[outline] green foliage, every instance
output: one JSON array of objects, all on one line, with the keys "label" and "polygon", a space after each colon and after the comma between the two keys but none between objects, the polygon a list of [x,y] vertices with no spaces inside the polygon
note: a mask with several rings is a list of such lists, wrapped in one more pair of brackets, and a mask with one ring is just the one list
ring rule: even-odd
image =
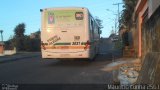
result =
[{"label": "green foliage", "polygon": [[13,42],[18,51],[24,51],[25,50],[24,45],[24,41],[25,37],[24,36],[25,28],[25,24],[23,23],[21,23],[17,25],[14,30],[14,34],[15,34],[13,39],[15,39],[13,41],[15,42]]},{"label": "green foliage", "polygon": [[129,41],[128,36],[128,32],[127,31],[123,34],[122,39],[123,43],[125,46],[129,46]]},{"label": "green foliage", "polygon": [[36,51],[40,51],[40,44],[41,46],[40,41],[41,41],[40,38],[40,30],[39,30],[34,33],[35,37],[36,38],[29,38],[31,37],[24,34],[25,30],[25,24],[23,23],[21,23],[19,24],[15,27],[14,32],[15,35],[7,41],[4,43],[6,43],[6,47],[8,48],[12,47],[10,48],[16,47],[17,51],[33,51],[31,52]]},{"label": "green foliage", "polygon": [[115,41],[114,44],[114,49],[122,49],[123,48],[123,44],[122,41],[118,40],[119,41]]},{"label": "green foliage", "polygon": [[120,18],[120,26],[123,25],[127,26],[129,28],[133,22],[132,20],[132,16],[134,11],[134,9],[138,1],[139,0],[123,0],[124,5],[123,8],[124,8],[122,14]]},{"label": "green foliage", "polygon": [[95,17],[95,19],[99,25],[100,29],[100,31],[103,27],[102,22],[103,24],[103,21],[97,17]]},{"label": "green foliage", "polygon": [[6,41],[4,41],[5,45],[5,50],[12,50],[13,48],[13,47],[10,40]]},{"label": "green foliage", "polygon": [[17,25],[14,30],[14,33],[16,37],[23,37],[25,32],[25,24],[23,23],[21,23]]},{"label": "green foliage", "polygon": [[30,38],[29,36],[25,36],[24,45],[25,51],[31,51],[32,45],[31,47]]},{"label": "green foliage", "polygon": [[25,51],[33,51],[31,52],[36,51],[40,51],[40,38],[30,38],[29,36],[25,36],[24,45]]},{"label": "green foliage", "polygon": [[25,51],[24,44],[25,40],[24,42],[25,37],[20,37],[16,38],[15,42],[16,40],[16,46],[18,51]]}]

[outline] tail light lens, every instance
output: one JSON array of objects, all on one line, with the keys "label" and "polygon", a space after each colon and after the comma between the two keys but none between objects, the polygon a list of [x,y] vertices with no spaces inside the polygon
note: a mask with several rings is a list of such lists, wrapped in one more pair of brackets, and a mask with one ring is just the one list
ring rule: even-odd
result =
[{"label": "tail light lens", "polygon": [[86,42],[86,45],[90,45],[91,44],[89,40]]},{"label": "tail light lens", "polygon": [[41,42],[41,49],[42,47],[45,51],[46,50],[45,46],[43,42]]},{"label": "tail light lens", "polygon": [[86,50],[89,46],[90,45],[91,45],[90,41],[88,40],[85,45],[84,49]]}]

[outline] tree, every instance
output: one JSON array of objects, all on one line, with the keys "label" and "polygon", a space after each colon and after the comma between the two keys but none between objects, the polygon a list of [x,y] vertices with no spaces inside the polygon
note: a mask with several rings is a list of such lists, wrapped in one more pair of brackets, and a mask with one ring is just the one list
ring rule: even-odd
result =
[{"label": "tree", "polygon": [[133,20],[132,22],[132,17],[134,10],[134,9],[136,5],[138,0],[123,0],[124,5],[123,8],[124,8],[122,14],[120,18],[120,25],[124,25],[129,28],[130,28],[131,24],[132,26]]},{"label": "tree", "polygon": [[33,50],[31,49],[35,47],[32,47],[31,40],[29,36],[25,35],[24,43],[24,47],[25,51],[29,51],[28,52]]},{"label": "tree", "polygon": [[16,47],[18,51],[29,51],[27,52],[33,51],[31,52],[36,51],[40,51],[41,48],[40,47],[41,43],[40,36],[41,33],[40,30],[39,30],[35,32],[34,33],[35,37],[33,38],[32,38],[28,35],[26,35],[24,34],[25,30],[25,25],[26,24],[22,23],[20,24],[19,24],[15,27],[14,32],[14,36],[11,36],[9,40],[4,43],[6,43],[6,47],[9,49],[14,48],[12,47]]},{"label": "tree", "polygon": [[25,24],[23,23],[21,23],[15,27],[14,32],[17,38],[18,37],[23,37],[25,32]]},{"label": "tree", "polygon": [[32,51],[32,52],[36,51],[40,51],[41,50],[40,47],[41,43],[40,36],[40,32],[41,34],[40,30],[37,31],[32,34],[36,36],[34,38],[30,38],[30,36],[25,35],[24,45],[25,51]]},{"label": "tree", "polygon": [[128,46],[129,46],[129,42],[128,35],[128,31],[126,31],[123,35],[122,37],[123,45]]},{"label": "tree", "polygon": [[24,40],[25,42],[24,38],[25,39],[24,35],[25,29],[25,24],[23,23],[18,24],[15,28],[14,31],[14,33],[15,35],[13,39],[15,40],[13,40],[18,51],[24,51],[25,50],[24,45]]},{"label": "tree", "polygon": [[96,16],[95,19],[99,25],[100,27],[100,31],[103,27],[103,24],[102,26],[103,21],[100,19],[98,19],[100,18]]},{"label": "tree", "polygon": [[41,33],[39,29],[38,31],[34,32],[35,36],[35,38],[30,38],[31,47],[31,51],[40,51],[40,47],[41,43],[40,36]]}]

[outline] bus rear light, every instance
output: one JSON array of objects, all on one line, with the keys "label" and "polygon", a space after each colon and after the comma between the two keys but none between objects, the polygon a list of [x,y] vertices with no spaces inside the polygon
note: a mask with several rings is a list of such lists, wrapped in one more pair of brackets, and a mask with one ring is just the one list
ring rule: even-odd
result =
[{"label": "bus rear light", "polygon": [[89,40],[86,42],[86,45],[90,45],[91,44]]},{"label": "bus rear light", "polygon": [[88,40],[85,45],[84,49],[86,50],[89,46],[90,45],[91,45],[90,41]]},{"label": "bus rear light", "polygon": [[45,50],[46,50],[45,45],[42,41],[41,43],[41,48]]},{"label": "bus rear light", "polygon": [[44,45],[42,45],[42,49],[46,50],[46,49]]}]

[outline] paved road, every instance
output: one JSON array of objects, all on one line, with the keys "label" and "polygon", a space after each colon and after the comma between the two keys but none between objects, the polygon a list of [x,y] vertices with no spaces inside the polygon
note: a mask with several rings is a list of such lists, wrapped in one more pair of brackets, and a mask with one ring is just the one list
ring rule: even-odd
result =
[{"label": "paved road", "polygon": [[112,82],[112,72],[106,72],[102,70],[101,69],[108,64],[112,62],[112,57],[111,52],[109,47],[112,47],[112,44],[110,42],[106,41],[104,41],[105,44],[102,44],[101,48],[103,48],[101,52],[104,54],[99,54],[95,59],[95,61],[91,62],[83,60],[62,60],[64,61],[58,60],[46,59],[42,59],[40,55],[36,57],[28,58],[22,60],[18,60],[13,62],[1,63],[0,66],[0,83],[8,83],[27,84],[72,84],[111,84]]},{"label": "paved road", "polygon": [[76,84],[74,83],[80,84],[84,84],[88,83],[92,84],[101,83],[111,83],[112,79],[112,74],[109,72],[105,72],[101,70],[104,66],[111,62],[111,59],[103,59],[107,56],[102,55],[104,56],[100,55],[102,56],[98,56],[94,62],[90,62],[82,60],[72,61],[68,61],[50,60],[42,60],[41,57],[36,57],[28,59],[20,60],[13,62],[4,63],[0,64],[0,82],[3,83],[20,83],[29,84],[33,83],[38,84],[36,83],[46,84],[61,83],[59,84],[71,83]]}]

